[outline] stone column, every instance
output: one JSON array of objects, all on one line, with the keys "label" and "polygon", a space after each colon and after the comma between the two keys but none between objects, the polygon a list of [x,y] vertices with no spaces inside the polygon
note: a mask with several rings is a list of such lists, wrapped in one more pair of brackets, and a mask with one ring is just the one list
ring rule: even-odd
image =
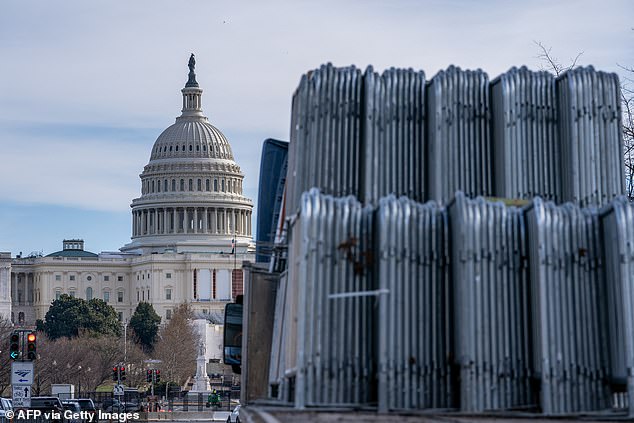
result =
[{"label": "stone column", "polygon": [[212,220],[212,233],[217,234],[218,232],[218,219],[217,208],[215,208],[213,209]]},{"label": "stone column", "polygon": [[203,223],[203,231],[206,235],[208,232],[208,216],[209,210],[206,206],[203,210],[204,210]]},{"label": "stone column", "polygon": [[166,206],[163,211],[163,228],[163,234],[167,234],[168,232],[169,223],[168,210]]},{"label": "stone column", "polygon": [[226,234],[230,233],[229,232],[228,225],[227,217],[228,219],[228,211],[225,207],[224,212],[224,219],[223,223],[224,225],[223,229],[224,229],[223,233]]},{"label": "stone column", "polygon": [[11,296],[12,302],[17,302],[17,274],[15,273],[11,273]]},{"label": "stone column", "polygon": [[196,206],[194,209],[194,216],[193,214],[194,224],[193,231],[194,233],[198,233],[198,209]]},{"label": "stone column", "polygon": [[183,207],[183,233],[187,233],[188,231],[189,222],[188,221],[188,215],[187,208],[185,207]]}]

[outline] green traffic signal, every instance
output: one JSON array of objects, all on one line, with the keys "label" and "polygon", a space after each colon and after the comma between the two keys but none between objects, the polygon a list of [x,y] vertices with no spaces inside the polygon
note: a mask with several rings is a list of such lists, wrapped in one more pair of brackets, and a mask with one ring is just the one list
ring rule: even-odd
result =
[{"label": "green traffic signal", "polygon": [[17,332],[13,332],[10,337],[10,358],[14,360],[18,359],[20,354],[20,334]]}]

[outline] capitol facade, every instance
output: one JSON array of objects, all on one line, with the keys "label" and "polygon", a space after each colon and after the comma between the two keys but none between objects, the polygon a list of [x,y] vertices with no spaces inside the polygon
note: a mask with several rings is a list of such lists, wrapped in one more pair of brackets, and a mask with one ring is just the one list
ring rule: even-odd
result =
[{"label": "capitol facade", "polygon": [[86,299],[101,298],[115,308],[121,321],[126,323],[140,302],[150,302],[165,323],[181,303],[188,302],[198,317],[208,316],[211,321],[221,318],[225,304],[243,292],[242,262],[255,260],[251,226],[253,203],[243,195],[243,173],[234,159],[230,144],[221,131],[209,123],[202,110],[202,91],[196,79],[194,59],[191,55],[188,80],[182,91],[183,100],[181,113],[176,122],[161,133],[154,144],[149,161],[141,173],[141,196],[132,200],[132,240],[117,252],[93,253],[85,250],[83,239],[63,240],[61,250],[42,257],[11,257],[10,253],[0,253],[0,313],[10,318],[18,326],[34,326],[37,319],[43,319],[52,301],[64,294]]}]

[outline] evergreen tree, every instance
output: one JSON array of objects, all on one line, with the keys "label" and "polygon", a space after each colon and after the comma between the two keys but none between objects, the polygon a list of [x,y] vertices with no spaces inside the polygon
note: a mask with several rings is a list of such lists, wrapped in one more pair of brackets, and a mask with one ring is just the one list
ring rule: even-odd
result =
[{"label": "evergreen tree", "polygon": [[112,335],[117,337],[121,335],[121,325],[117,318],[116,310],[101,300],[95,300],[87,301],[82,299],[69,296],[64,294],[58,299],[52,302],[51,306],[45,316],[44,322],[42,326],[45,332],[50,339],[57,339],[63,337],[71,338],[78,336],[80,332],[86,331],[99,335]]},{"label": "evergreen tree", "polygon": [[152,351],[158,332],[161,318],[155,311],[152,305],[146,302],[140,302],[130,320],[130,325],[135,333],[137,342],[140,343],[145,351]]}]

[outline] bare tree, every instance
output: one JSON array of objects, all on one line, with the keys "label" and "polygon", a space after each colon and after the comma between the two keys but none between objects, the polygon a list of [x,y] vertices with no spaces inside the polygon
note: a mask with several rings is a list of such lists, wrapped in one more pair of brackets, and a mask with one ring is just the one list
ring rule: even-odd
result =
[{"label": "bare tree", "polygon": [[533,42],[539,47],[540,51],[537,57],[539,59],[545,64],[541,66],[541,70],[547,70],[553,72],[557,76],[566,71],[573,69],[578,66],[577,64],[580,58],[584,52],[580,52],[573,58],[571,58],[568,65],[564,65],[561,61],[552,55],[552,47],[548,47],[544,46],[541,42],[535,41]]},{"label": "bare tree", "polygon": [[634,68],[621,66],[628,76],[624,77],[621,83],[622,109],[623,115],[622,125],[623,127],[624,155],[625,174],[627,194],[631,201],[634,201],[634,89],[632,86],[634,83]]},{"label": "bare tree", "polygon": [[178,384],[182,386],[188,378],[195,374],[196,370],[196,360],[200,339],[199,335],[191,323],[192,312],[187,304],[182,304],[174,313],[170,321],[161,331],[159,335],[160,340],[156,345],[154,356],[162,361],[163,375],[166,381]]},{"label": "bare tree", "polygon": [[0,361],[0,393],[3,393],[10,385],[10,380],[11,362],[9,355],[10,334],[14,328],[13,329],[13,324],[2,316],[0,316],[0,354],[1,352]]},{"label": "bare tree", "polygon": [[[626,193],[630,200],[634,202],[634,87],[634,68],[619,65],[629,76],[622,79],[621,84],[622,120],[624,169],[625,173]],[[573,69],[578,65],[579,58],[582,56],[583,52],[579,53],[565,65],[551,54],[552,48],[544,46],[541,42],[534,41],[539,48],[540,52],[537,57],[543,62],[542,70],[547,70],[552,72],[558,76],[565,71]]]}]

